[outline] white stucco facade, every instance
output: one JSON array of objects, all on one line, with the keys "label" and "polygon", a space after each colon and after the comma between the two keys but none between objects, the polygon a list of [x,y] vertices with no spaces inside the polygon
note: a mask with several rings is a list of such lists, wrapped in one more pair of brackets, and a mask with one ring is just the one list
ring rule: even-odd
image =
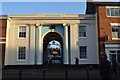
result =
[{"label": "white stucco facade", "polygon": [[[95,16],[93,15],[86,15],[68,14],[38,14],[34,15],[9,15],[9,18],[7,26],[6,43],[5,61],[5,65],[35,65],[35,64],[39,65],[43,64],[44,50],[44,45],[43,45],[46,35],[50,33],[54,33],[58,34],[61,38],[62,44],[62,54],[63,54],[62,58],[63,62],[62,64],[69,64],[74,65],[75,63],[75,58],[76,56],[79,60],[79,64],[98,64],[98,51],[97,34],[97,30]],[[26,47],[26,55],[24,60],[19,60],[18,57],[18,49],[21,45],[22,46]],[[26,26],[26,37],[24,38],[19,38],[19,26]],[[80,56],[80,51],[79,47],[81,46],[86,46],[87,48],[86,53],[86,57],[85,59],[81,59]],[[86,37],[79,37],[79,27],[81,26],[85,26],[86,28]],[[55,29],[51,29],[50,30],[49,25],[55,25]]]}]

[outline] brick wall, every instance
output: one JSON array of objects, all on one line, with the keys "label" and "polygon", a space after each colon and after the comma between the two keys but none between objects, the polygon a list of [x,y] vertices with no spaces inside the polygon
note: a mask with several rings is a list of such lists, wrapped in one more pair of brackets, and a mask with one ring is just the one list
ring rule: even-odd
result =
[{"label": "brick wall", "polygon": [[0,66],[3,66],[4,64],[5,53],[5,49],[6,35],[6,29],[7,23],[7,19],[1,19],[0,22]]},{"label": "brick wall", "polygon": [[104,41],[100,43],[100,51],[103,52],[104,52],[104,42],[120,42],[120,40],[112,40],[112,28],[110,23],[120,23],[120,18],[114,17],[107,17],[106,14],[106,6],[98,6],[98,10],[99,10],[98,14],[99,18],[99,23],[100,31],[99,29],[100,33],[100,37],[105,37],[103,36],[108,35],[108,37],[109,37],[107,41]]}]

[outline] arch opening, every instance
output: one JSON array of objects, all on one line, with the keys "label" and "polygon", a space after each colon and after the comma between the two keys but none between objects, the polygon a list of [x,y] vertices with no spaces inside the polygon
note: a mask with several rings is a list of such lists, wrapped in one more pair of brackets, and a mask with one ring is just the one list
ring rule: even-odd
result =
[{"label": "arch opening", "polygon": [[63,64],[63,41],[61,35],[56,32],[49,32],[48,35],[47,33],[43,39],[43,64]]}]

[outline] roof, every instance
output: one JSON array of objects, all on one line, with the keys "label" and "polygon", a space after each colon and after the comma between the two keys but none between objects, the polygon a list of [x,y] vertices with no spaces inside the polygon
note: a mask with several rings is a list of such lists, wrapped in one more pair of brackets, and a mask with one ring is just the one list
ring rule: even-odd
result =
[{"label": "roof", "polygon": [[120,6],[120,2],[93,2],[93,4],[100,6]]},{"label": "roof", "polygon": [[55,20],[57,19],[58,21],[58,19],[61,20],[65,19],[63,20],[73,20],[86,19],[94,19],[95,17],[95,15],[89,14],[91,15],[86,14],[88,15],[82,14],[21,14],[17,15],[8,15],[9,18],[13,20],[24,20],[22,19],[27,20],[34,20],[32,19],[36,20],[40,19],[38,20],[47,20],[45,19],[52,20],[50,19]]},{"label": "roof", "polygon": [[7,19],[7,15],[0,15],[0,19]]},{"label": "roof", "polygon": [[86,14],[95,14],[96,12],[96,6],[120,6],[120,2],[97,2],[91,1],[93,2],[87,2]]}]

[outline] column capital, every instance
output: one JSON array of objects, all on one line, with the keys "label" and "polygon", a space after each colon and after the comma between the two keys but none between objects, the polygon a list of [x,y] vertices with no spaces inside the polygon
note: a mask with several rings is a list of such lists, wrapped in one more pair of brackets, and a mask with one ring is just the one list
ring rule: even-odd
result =
[{"label": "column capital", "polygon": [[69,26],[71,24],[67,23],[63,23],[63,26]]},{"label": "column capital", "polygon": [[36,23],[35,26],[40,27],[38,26],[42,26],[42,24]]},{"label": "column capital", "polygon": [[44,24],[39,24],[39,26],[42,26]]},{"label": "column capital", "polygon": [[37,24],[36,22],[35,26],[39,26],[38,22]]}]

